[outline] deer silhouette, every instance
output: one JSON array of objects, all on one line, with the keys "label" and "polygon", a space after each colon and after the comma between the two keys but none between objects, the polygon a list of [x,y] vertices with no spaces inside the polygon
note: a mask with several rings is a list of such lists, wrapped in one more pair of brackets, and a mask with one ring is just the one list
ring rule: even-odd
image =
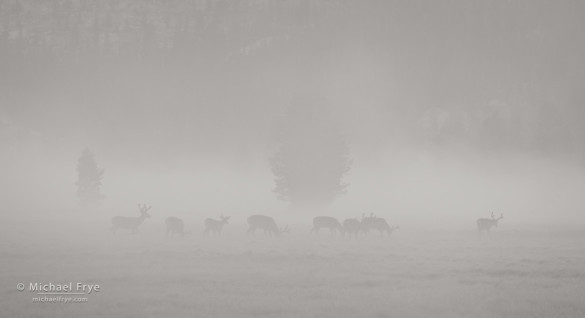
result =
[{"label": "deer silhouette", "polygon": [[332,234],[339,232],[341,233],[343,232],[343,228],[340,222],[335,218],[327,216],[318,216],[313,219],[313,228],[311,229],[311,233],[318,233],[321,228],[325,228],[329,229]]},{"label": "deer silhouette", "polygon": [[210,233],[214,233],[220,236],[224,225],[228,224],[228,219],[229,221],[230,217],[225,217],[221,214],[220,219],[221,220],[216,220],[209,218],[208,218],[204,221],[205,225],[205,229],[204,234],[207,235]]},{"label": "deer silhouette", "polygon": [[481,237],[481,233],[485,231],[488,235],[489,233],[491,228],[494,227],[498,228],[498,224],[499,220],[503,219],[503,212],[500,217],[496,219],[493,211],[491,214],[491,218],[481,218],[476,221],[478,230],[478,237]]},{"label": "deer silhouette", "polygon": [[391,227],[384,218],[377,217],[372,213],[369,217],[365,217],[365,213],[362,217],[361,223],[363,232],[367,233],[371,230],[377,230],[381,236],[385,234],[390,237],[394,230],[399,229],[399,227],[395,226]]},{"label": "deer silhouette", "polygon": [[185,234],[190,234],[190,231],[185,231],[184,228],[184,222],[180,218],[174,217],[169,217],[165,220],[166,230],[166,236],[172,235],[174,234],[178,234],[180,238],[183,238]]},{"label": "deer silhouette", "polygon": [[139,226],[143,223],[146,218],[150,218],[150,216],[147,212],[153,207],[144,205],[138,204],[140,215],[139,217],[132,217],[116,216],[111,219],[112,225],[111,231],[115,234],[118,229],[126,229],[131,230],[131,233],[136,233]]},{"label": "deer silhouette", "polygon": [[256,230],[256,229],[260,229],[264,230],[264,235],[275,236],[279,236],[284,233],[288,233],[290,231],[288,227],[283,228],[279,228],[276,223],[274,219],[270,217],[262,215],[253,215],[247,218],[247,223],[249,224],[249,228],[247,232],[248,236],[250,234],[254,235]]},{"label": "deer silhouette", "polygon": [[363,226],[360,220],[356,218],[351,218],[353,219],[347,219],[343,221],[343,229],[342,234],[343,236],[348,235],[349,235],[350,240],[353,236],[356,240],[357,239],[360,233],[365,233]]}]

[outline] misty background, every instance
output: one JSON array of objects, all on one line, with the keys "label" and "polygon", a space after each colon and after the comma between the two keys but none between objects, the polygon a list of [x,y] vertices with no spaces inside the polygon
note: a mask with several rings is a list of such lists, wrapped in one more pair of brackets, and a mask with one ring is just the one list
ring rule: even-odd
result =
[{"label": "misty background", "polygon": [[[80,215],[107,220],[113,215],[136,215],[136,202],[152,204],[153,223],[173,214],[194,222],[221,214],[233,216],[232,221],[243,223],[246,216],[256,213],[309,222],[314,215],[331,215],[341,219],[374,212],[406,227],[474,227],[475,218],[488,217],[490,212],[504,213],[506,224],[583,224],[585,207],[585,59],[585,2],[523,0],[511,1],[310,1],[28,1],[0,0],[0,197],[2,218],[39,220]],[[326,114],[318,120],[326,127],[334,127],[347,142],[350,170],[342,179],[347,191],[319,209],[299,210],[278,198],[271,163],[279,148],[279,128],[292,122],[288,114],[305,96],[317,96]],[[91,149],[104,173],[101,190],[105,198],[98,209],[80,209],[76,197],[77,161],[85,147]],[[289,129],[303,133],[303,119]]]}]

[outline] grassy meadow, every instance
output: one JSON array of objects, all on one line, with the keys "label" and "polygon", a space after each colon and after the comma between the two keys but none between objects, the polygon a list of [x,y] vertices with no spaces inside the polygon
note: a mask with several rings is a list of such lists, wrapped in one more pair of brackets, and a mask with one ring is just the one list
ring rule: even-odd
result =
[{"label": "grassy meadow", "polygon": [[[162,225],[152,222],[144,225],[138,234],[119,233],[115,236],[107,231],[107,222],[90,226],[59,225],[48,222],[10,222],[2,224],[0,254],[2,258],[0,295],[0,317],[483,317],[585,317],[585,232],[562,229],[517,229],[504,224],[479,241],[473,228],[459,231],[399,229],[389,238],[371,234],[356,241],[341,238],[324,231],[318,235],[309,234],[309,226],[296,225],[291,233],[277,238],[267,238],[260,232],[248,238],[243,222],[227,225],[222,237],[203,237],[197,226],[192,226],[193,233],[183,238],[164,238]],[[101,291],[87,296],[88,301],[81,303],[32,303],[33,292],[16,290],[17,283],[42,282],[64,283],[68,281],[99,284]]]}]

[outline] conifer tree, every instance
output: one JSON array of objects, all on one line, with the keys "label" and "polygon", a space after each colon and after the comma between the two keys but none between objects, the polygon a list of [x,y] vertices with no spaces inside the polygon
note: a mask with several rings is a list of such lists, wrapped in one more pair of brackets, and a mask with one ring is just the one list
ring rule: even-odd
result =
[{"label": "conifer tree", "polygon": [[325,106],[325,100],[317,96],[310,95],[299,97],[291,104],[277,130],[275,137],[277,148],[275,154],[271,159],[272,171],[275,178],[275,192],[279,199],[287,201],[298,207],[308,208],[328,205],[339,195],[345,192],[349,184],[343,182],[343,177],[349,172],[351,164],[349,143],[343,134],[340,126]]},{"label": "conifer tree", "polygon": [[85,149],[79,159],[77,167],[78,179],[76,183],[77,187],[77,196],[81,205],[89,207],[98,207],[104,196],[100,191],[101,184],[102,177],[103,179],[104,170],[98,167],[93,154],[89,149]]}]

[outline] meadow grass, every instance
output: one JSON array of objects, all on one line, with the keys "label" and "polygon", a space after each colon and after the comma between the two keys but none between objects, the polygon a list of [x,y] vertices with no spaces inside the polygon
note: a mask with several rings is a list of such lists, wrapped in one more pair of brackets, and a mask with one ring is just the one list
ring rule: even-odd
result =
[{"label": "meadow grass", "polygon": [[[544,317],[585,317],[585,232],[525,232],[502,229],[479,241],[474,231],[397,231],[392,238],[371,235],[355,241],[324,233],[313,235],[299,231],[277,238],[266,238],[261,233],[253,237],[246,237],[244,228],[231,227],[223,237],[202,237],[199,233],[180,239],[163,237],[156,227],[146,227],[138,234],[119,233],[115,237],[102,228],[62,228],[58,231],[44,231],[38,228],[5,225],[2,234],[2,255],[0,317]],[[89,295],[86,303],[32,303],[33,293],[16,291],[16,283],[43,282],[79,282],[99,284],[102,291]]]}]

